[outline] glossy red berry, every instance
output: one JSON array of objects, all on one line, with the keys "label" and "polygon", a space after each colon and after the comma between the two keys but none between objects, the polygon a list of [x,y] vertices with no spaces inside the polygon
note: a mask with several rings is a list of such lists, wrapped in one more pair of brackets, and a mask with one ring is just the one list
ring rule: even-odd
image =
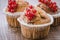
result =
[{"label": "glossy red berry", "polygon": [[53,12],[57,11],[57,7],[56,2],[51,2],[53,3],[50,3],[49,7]]},{"label": "glossy red berry", "polygon": [[26,7],[26,11],[25,16],[29,19],[27,20],[32,20],[35,16],[36,11],[37,12],[32,5],[30,6],[27,8]]},{"label": "glossy red berry", "polygon": [[44,4],[47,4],[47,0],[44,0]]},{"label": "glossy red berry", "polygon": [[17,1],[13,0],[8,0],[8,4],[12,4],[12,3]]},{"label": "glossy red berry", "polygon": [[11,1],[13,0],[9,0],[7,1]]},{"label": "glossy red berry", "polygon": [[26,16],[28,17],[29,16],[29,12],[26,12],[25,15]]},{"label": "glossy red berry", "polygon": [[31,9],[34,7],[32,5],[28,7]]},{"label": "glossy red berry", "polygon": [[55,4],[56,6],[56,2],[52,2]]},{"label": "glossy red berry", "polygon": [[34,13],[30,12],[29,11],[29,16],[32,17],[34,17]]},{"label": "glossy red berry", "polygon": [[27,12],[32,11],[30,9],[26,8],[26,10]]},{"label": "glossy red berry", "polygon": [[31,11],[34,13],[38,12],[34,9],[34,10]]},{"label": "glossy red berry", "polygon": [[25,16],[30,20],[32,20],[35,16],[36,10],[34,9],[35,10],[27,8],[26,11]]},{"label": "glossy red berry", "polygon": [[53,7],[57,6],[56,5],[55,1],[53,4]]},{"label": "glossy red berry", "polygon": [[48,0],[49,4],[51,1],[52,0]]},{"label": "glossy red berry", "polygon": [[8,0],[8,2],[13,1],[17,1],[15,0]]},{"label": "glossy red berry", "polygon": [[54,7],[53,10],[54,12],[57,11],[57,7]]},{"label": "glossy red berry", "polygon": [[9,1],[8,4],[8,8],[9,10],[8,11],[13,13],[14,12],[16,11],[17,5],[16,1],[14,0],[7,0]]},{"label": "glossy red berry", "polygon": [[28,17],[26,17],[30,20],[31,20],[36,16],[32,13],[29,13]]},{"label": "glossy red berry", "polygon": [[32,20],[32,17],[28,17],[27,16],[28,20]]},{"label": "glossy red berry", "polygon": [[52,2],[51,0],[39,0],[39,2],[41,2],[48,6],[53,12],[57,11],[57,7],[56,2]]},{"label": "glossy red berry", "polygon": [[12,9],[7,10],[12,13],[14,13],[16,11]]},{"label": "glossy red berry", "polygon": [[39,2],[44,2],[44,0],[39,0]]},{"label": "glossy red berry", "polygon": [[50,9],[53,5],[54,4],[49,4]]}]

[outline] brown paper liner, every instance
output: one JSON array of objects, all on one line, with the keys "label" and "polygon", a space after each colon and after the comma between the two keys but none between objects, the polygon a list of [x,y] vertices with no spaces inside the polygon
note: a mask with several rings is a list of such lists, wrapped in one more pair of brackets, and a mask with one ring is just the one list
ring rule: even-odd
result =
[{"label": "brown paper liner", "polygon": [[12,27],[20,27],[19,22],[18,23],[17,19],[19,16],[16,17],[7,15],[6,16],[8,24],[9,25]]},{"label": "brown paper liner", "polygon": [[33,27],[29,28],[31,27],[26,27],[23,25],[21,25],[21,31],[23,36],[27,38],[33,39],[37,39],[46,37],[48,34],[50,27],[51,26],[43,27],[43,28],[42,30],[39,26],[40,29],[37,28],[39,27]]},{"label": "brown paper liner", "polygon": [[56,18],[54,18],[54,23],[50,26],[56,26],[60,24],[60,17]]}]

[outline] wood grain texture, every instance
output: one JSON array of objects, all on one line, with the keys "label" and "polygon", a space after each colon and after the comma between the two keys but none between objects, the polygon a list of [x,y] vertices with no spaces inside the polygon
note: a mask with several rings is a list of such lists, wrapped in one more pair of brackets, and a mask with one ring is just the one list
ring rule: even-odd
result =
[{"label": "wood grain texture", "polygon": [[[21,31],[20,33],[20,28],[12,28],[8,26],[6,18],[6,15],[4,14],[2,9],[4,8],[7,3],[7,0],[1,0],[0,3],[1,3],[0,8],[1,9],[0,12],[0,40],[31,40],[33,39],[28,39],[22,36]],[[42,39],[35,39],[38,40],[60,40],[60,24],[59,26],[53,27],[51,27],[49,34],[46,38]],[[57,5],[60,5],[60,0],[53,0],[55,1],[59,4]]]}]

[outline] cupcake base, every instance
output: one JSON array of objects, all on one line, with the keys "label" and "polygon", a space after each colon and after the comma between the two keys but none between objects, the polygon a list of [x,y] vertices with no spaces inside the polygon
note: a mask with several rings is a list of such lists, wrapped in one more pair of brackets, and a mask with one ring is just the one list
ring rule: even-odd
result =
[{"label": "cupcake base", "polygon": [[28,27],[27,27],[23,25],[21,25],[21,30],[22,34],[25,38],[36,39],[43,38],[47,36],[50,28],[50,26],[40,28],[36,27],[30,27],[32,28]]},{"label": "cupcake base", "polygon": [[20,26],[18,21],[17,20],[17,19],[19,16],[16,17],[7,15],[6,16],[8,24],[9,25],[12,27],[19,27]]},{"label": "cupcake base", "polygon": [[50,26],[56,26],[60,24],[60,17],[56,18],[54,18],[54,23]]}]

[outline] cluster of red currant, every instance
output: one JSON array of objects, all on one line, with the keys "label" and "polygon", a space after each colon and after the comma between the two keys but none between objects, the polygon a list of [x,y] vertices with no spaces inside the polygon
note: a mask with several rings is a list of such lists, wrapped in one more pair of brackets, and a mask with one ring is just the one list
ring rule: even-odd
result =
[{"label": "cluster of red currant", "polygon": [[17,5],[16,0],[8,0],[8,11],[12,13],[14,13],[16,11]]},{"label": "cluster of red currant", "polygon": [[41,2],[45,4],[54,12],[58,11],[57,10],[57,7],[56,2],[52,2],[51,0],[39,0],[39,2]]},{"label": "cluster of red currant", "polygon": [[26,8],[26,12],[25,17],[26,15],[28,19],[31,20],[35,17],[35,13],[37,12],[32,5],[30,6],[28,7],[30,8]]}]

